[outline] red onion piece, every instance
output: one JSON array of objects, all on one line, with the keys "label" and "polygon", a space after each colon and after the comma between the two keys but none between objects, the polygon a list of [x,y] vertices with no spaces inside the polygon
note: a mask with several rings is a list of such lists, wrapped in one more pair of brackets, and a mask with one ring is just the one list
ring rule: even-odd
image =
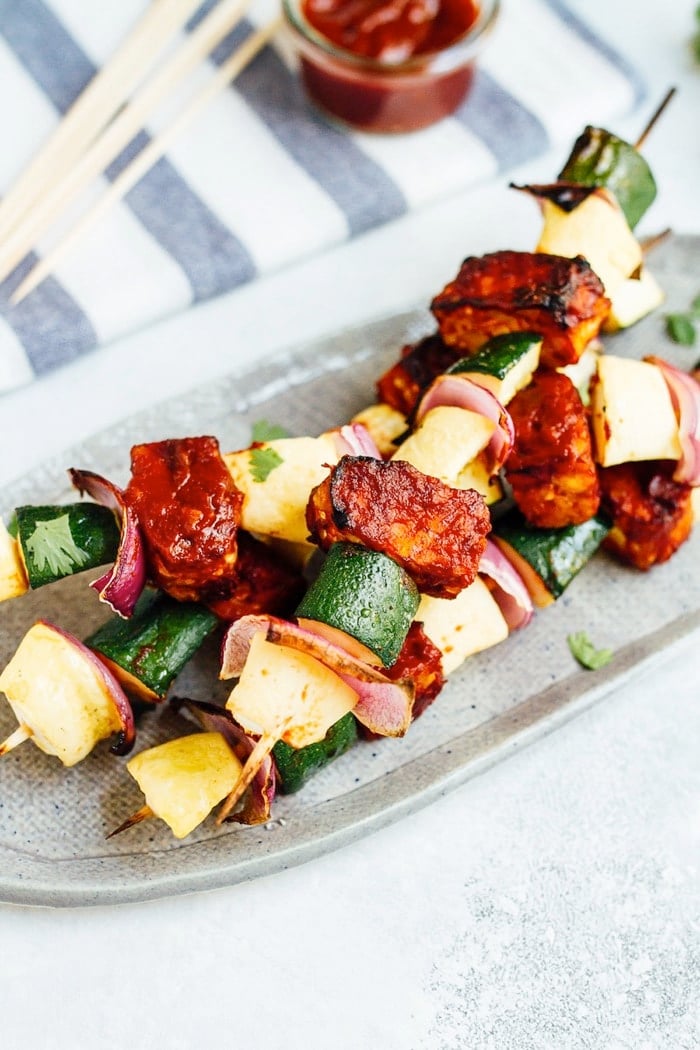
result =
[{"label": "red onion piece", "polygon": [[143,542],[135,513],[125,502],[122,490],[106,479],[90,471],[71,469],[69,473],[73,484],[82,494],[87,493],[92,499],[113,511],[120,520],[121,530],[119,546],[113,568],[89,585],[98,591],[100,599],[110,606],[114,612],[125,618],[130,617],[146,583],[146,562]]},{"label": "red onion piece", "polygon": [[352,713],[365,725],[378,735],[393,736],[403,735],[410,724],[415,687],[409,680],[392,681],[377,668],[361,660],[324,638],[298,625],[270,616],[246,616],[233,623],[224,636],[220,677],[226,679],[239,676],[243,669],[252,638],[258,631],[264,631],[266,640],[304,653],[317,659],[346,682],[359,695],[358,704]]},{"label": "red onion piece", "polygon": [[[172,698],[171,703],[177,712],[183,707],[192,714],[204,730],[222,733],[231,748],[243,764],[255,747],[256,740],[245,733],[235,721],[229,711],[212,703],[186,698]],[[226,822],[242,823],[251,826],[267,822],[270,818],[272,805],[276,792],[276,769],[272,755],[268,754],[258,768],[249,790],[244,797],[243,807],[226,818]]]},{"label": "red onion piece", "polygon": [[490,390],[478,383],[475,379],[464,376],[444,374],[438,377],[431,385],[419,403],[416,414],[416,423],[420,422],[431,409],[442,406],[451,406],[458,407],[481,414],[496,424],[496,428],[486,449],[488,466],[492,476],[498,472],[505,462],[512,448],[515,438],[514,426],[510,414]]},{"label": "red onion piece", "polygon": [[700,485],[700,384],[689,374],[679,369],[658,357],[652,355],[645,357],[645,361],[658,367],[666,382],[678,422],[682,454],[673,475],[675,481],[696,486]]},{"label": "red onion piece", "polygon": [[95,653],[69,632],[46,620],[37,621],[53,631],[69,643],[81,654],[100,677],[110,698],[114,704],[122,727],[115,741],[110,748],[113,754],[125,755],[132,749],[135,739],[135,725],[132,707],[116,678],[101,661]]},{"label": "red onion piece", "polygon": [[529,623],[534,613],[534,607],[529,593],[520,575],[508,559],[492,541],[487,540],[486,549],[479,563],[479,573],[488,576],[495,584],[493,595],[508,625],[509,630],[515,630]]},{"label": "red onion piece", "polygon": [[365,426],[358,423],[352,423],[343,426],[332,432],[336,447],[339,456],[347,455],[356,456],[367,456],[378,459],[382,458],[374,440]]}]

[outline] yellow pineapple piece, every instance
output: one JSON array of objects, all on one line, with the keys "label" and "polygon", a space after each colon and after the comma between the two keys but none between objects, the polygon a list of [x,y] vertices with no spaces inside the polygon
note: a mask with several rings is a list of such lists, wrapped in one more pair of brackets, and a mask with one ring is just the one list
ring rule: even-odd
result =
[{"label": "yellow pineapple piece", "polygon": [[288,726],[279,737],[296,749],[322,740],[331,726],[357,705],[358,694],[337,675],[314,657],[290,648],[267,641],[262,631],[254,635],[243,671],[226,704],[227,708],[247,732],[254,734],[276,734],[284,724]]},{"label": "yellow pineapple piece", "polygon": [[169,825],[176,838],[185,838],[206,818],[214,807],[228,795],[240,777],[242,765],[220,732],[202,732],[172,740],[139,753],[128,761],[127,769],[137,782],[152,813]]},{"label": "yellow pineapple piece", "polygon": [[9,663],[0,676],[0,690],[4,691],[20,725],[26,727],[34,743],[45,753],[56,756],[67,766],[72,766],[84,758],[98,742],[121,729],[119,714],[99,671],[72,641],[46,623],[40,622],[30,628]]}]

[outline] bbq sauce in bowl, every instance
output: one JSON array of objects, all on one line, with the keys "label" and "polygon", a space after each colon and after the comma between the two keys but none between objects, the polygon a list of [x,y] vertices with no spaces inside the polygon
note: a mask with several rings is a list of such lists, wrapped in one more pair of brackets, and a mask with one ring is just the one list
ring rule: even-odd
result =
[{"label": "bbq sauce in bowl", "polygon": [[498,11],[498,0],[282,0],[286,22],[299,55],[301,80],[310,99],[331,117],[362,130],[376,132],[407,132],[428,126],[453,112],[466,97],[472,82],[475,56],[486,32],[493,25]]}]

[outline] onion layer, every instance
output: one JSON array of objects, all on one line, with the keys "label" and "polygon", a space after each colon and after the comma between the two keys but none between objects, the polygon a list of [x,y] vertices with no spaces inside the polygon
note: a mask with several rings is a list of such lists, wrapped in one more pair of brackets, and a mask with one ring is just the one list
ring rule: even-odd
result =
[{"label": "onion layer", "polygon": [[510,414],[490,390],[480,385],[476,379],[464,376],[446,374],[438,377],[431,385],[419,403],[416,414],[416,423],[420,421],[431,409],[442,406],[454,406],[480,414],[495,423],[495,430],[486,449],[487,463],[491,476],[495,475],[504,464],[513,446],[515,438],[514,426]]},{"label": "onion layer", "polygon": [[658,357],[651,355],[645,357],[645,361],[656,366],[662,374],[666,382],[678,422],[682,454],[673,475],[675,481],[696,486],[700,485],[700,384],[689,374],[679,369]]},{"label": "onion layer", "polygon": [[143,542],[135,513],[125,502],[122,490],[106,479],[90,471],[71,469],[69,473],[73,484],[81,494],[87,494],[96,502],[112,510],[120,520],[121,532],[118,550],[112,569],[90,584],[98,592],[100,599],[110,606],[115,613],[126,618],[131,616],[146,583],[146,561]]},{"label": "onion layer", "polygon": [[267,641],[302,652],[318,660],[337,675],[358,694],[358,702],[352,712],[358,720],[373,732],[383,736],[402,736],[410,725],[415,688],[410,680],[392,681],[377,668],[365,662],[324,638],[301,626],[270,616],[246,616],[233,623],[224,636],[220,677],[224,679],[239,677],[243,669],[252,638],[258,631],[263,631]]},{"label": "onion layer", "polygon": [[[172,698],[171,703],[178,712],[183,707],[192,714],[203,729],[221,733],[233,751],[244,764],[256,745],[255,739],[247,735],[227,710],[211,703],[187,698]],[[248,793],[244,797],[244,802],[242,808],[229,815],[225,822],[242,823],[251,826],[268,822],[271,814],[271,805],[276,795],[276,768],[271,754],[267,754],[256,771]]]},{"label": "onion layer", "polygon": [[534,606],[529,593],[520,575],[508,559],[492,541],[487,540],[486,549],[479,563],[479,573],[488,576],[495,585],[492,593],[507,623],[509,630],[515,630],[529,623],[534,613]]},{"label": "onion layer", "polygon": [[368,430],[363,424],[351,423],[332,431],[333,436],[339,456],[347,455],[356,456],[368,456],[373,458],[382,459],[381,454]]}]

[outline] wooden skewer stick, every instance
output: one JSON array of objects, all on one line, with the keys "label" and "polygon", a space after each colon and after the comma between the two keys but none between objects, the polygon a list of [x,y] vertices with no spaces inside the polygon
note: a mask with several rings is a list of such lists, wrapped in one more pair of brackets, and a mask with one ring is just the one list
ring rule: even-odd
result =
[{"label": "wooden skewer stick", "polygon": [[656,124],[676,93],[676,86],[670,88],[657,108],[650,118],[642,132],[634,144],[635,149],[639,150],[647,139],[653,128]]},{"label": "wooden skewer stick", "polygon": [[17,305],[53,271],[60,260],[66,256],[89,228],[133,187],[161,157],[170,145],[189,125],[203,108],[233,80],[246,67],[277,31],[282,23],[279,15],[265,26],[250,35],[246,40],[217,71],[208,83],[198,92],[181,113],[160,135],[149,143],[111,185],[95,204],[54,248],[34,267],[12,295],[10,301],[12,305]]},{"label": "wooden skewer stick", "polygon": [[17,728],[5,741],[0,744],[0,757],[5,755],[25,741],[31,738],[33,734],[31,729],[26,725],[21,723]]},{"label": "wooden skewer stick", "polygon": [[120,825],[106,836],[107,840],[127,830],[133,826],[145,820],[155,817],[153,810],[146,804],[130,816]]},{"label": "wooden skewer stick", "polygon": [[643,255],[647,255],[651,251],[666,240],[672,235],[673,230],[669,227],[653,235],[648,236],[639,242]]},{"label": "wooden skewer stick", "polygon": [[253,780],[263,762],[272,750],[292,721],[291,717],[284,721],[274,732],[262,734],[247,759],[243,768],[239,779],[232,790],[223,802],[216,819],[216,825],[221,826]]},{"label": "wooden skewer stick", "polygon": [[201,0],[154,0],[143,16],[118,48],[108,63],[93,78],[66,114],[53,133],[6,194],[0,205],[0,237],[4,236],[22,220],[31,206],[53,182],[71,168],[86,147],[118,111],[132,90],[143,78],[146,70],[174,34],[181,28],[200,6]]},{"label": "wooden skewer stick", "polygon": [[50,185],[31,209],[0,244],[0,282],[9,274],[34,246],[36,242],[76,197],[97,176],[106,169],[138,132],[159,104],[225,37],[241,19],[251,0],[222,0],[191,34],[183,45],[128,102],[98,138],[93,140],[87,150],[65,174]]}]

